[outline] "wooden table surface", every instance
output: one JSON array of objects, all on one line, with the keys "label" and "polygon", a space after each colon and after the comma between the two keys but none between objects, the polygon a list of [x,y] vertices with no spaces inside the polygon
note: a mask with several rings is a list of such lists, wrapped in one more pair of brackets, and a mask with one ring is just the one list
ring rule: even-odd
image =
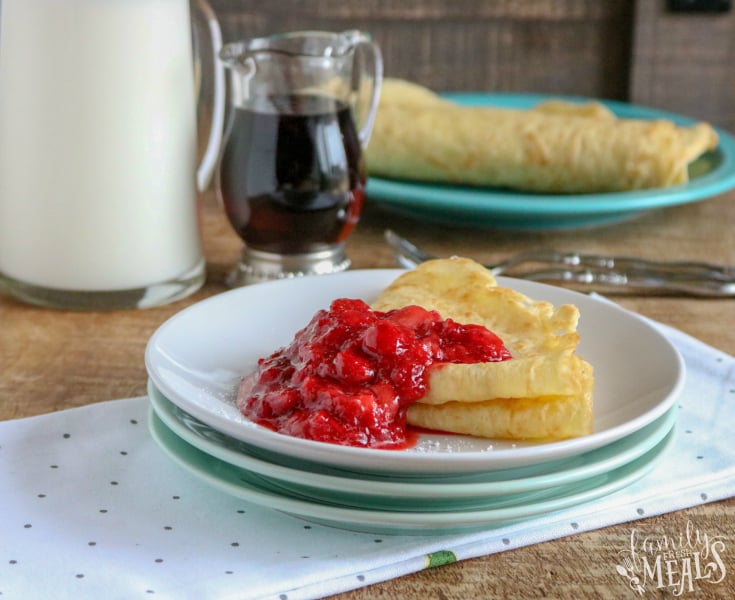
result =
[{"label": "wooden table surface", "polygon": [[[226,290],[223,279],[240,252],[240,243],[219,208],[212,192],[203,195],[204,241],[209,276],[203,290],[184,300],[154,309],[107,312],[68,312],[23,305],[7,295],[0,295],[0,420],[25,417],[110,399],[145,395],[146,374],[142,357],[148,338],[164,320],[194,302]],[[624,548],[633,528],[650,537],[679,536],[689,520],[700,531],[727,537],[727,579],[715,586],[700,585],[692,597],[735,598],[735,498],[674,513],[608,528],[428,570],[338,596],[345,599],[406,598],[530,598],[543,597],[632,598],[634,593],[625,587],[615,570],[616,554]],[[634,254],[654,258],[685,258],[735,263],[735,191],[700,203],[664,209],[613,226],[568,232],[502,232],[431,224],[393,213],[369,200],[359,225],[347,243],[354,268],[394,267],[392,252],[383,242],[383,231],[387,225],[439,255],[463,255],[491,263],[521,249],[541,246],[600,253]],[[735,299],[706,299],[615,295],[621,305],[678,328],[730,354],[735,354]]]}]

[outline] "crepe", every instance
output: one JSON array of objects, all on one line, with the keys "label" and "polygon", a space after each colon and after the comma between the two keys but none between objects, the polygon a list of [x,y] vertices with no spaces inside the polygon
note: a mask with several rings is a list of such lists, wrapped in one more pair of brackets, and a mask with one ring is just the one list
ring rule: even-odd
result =
[{"label": "crepe", "polygon": [[671,186],[688,182],[688,166],[704,153],[717,147],[718,137],[711,125],[701,122],[685,128],[667,120],[619,119],[600,102],[576,103],[557,100],[542,103],[530,110],[490,107],[463,106],[439,97],[430,90],[403,80],[387,78],[384,82],[374,128],[366,156],[369,174],[374,176],[430,182],[499,187],[546,193],[579,193],[612,192]]},{"label": "crepe", "polygon": [[506,361],[470,364],[443,364],[431,370],[427,393],[408,409],[408,423],[421,427],[491,438],[524,439],[561,439],[591,433],[593,420],[592,397],[594,379],[592,366],[575,353],[580,338],[577,329],[579,310],[571,304],[556,307],[548,302],[533,300],[518,292],[498,285],[489,271],[474,261],[462,257],[429,261],[400,276],[379,295],[372,305],[375,310],[386,311],[414,304],[439,312],[441,316],[462,323],[480,324],[497,334],[514,358]]}]

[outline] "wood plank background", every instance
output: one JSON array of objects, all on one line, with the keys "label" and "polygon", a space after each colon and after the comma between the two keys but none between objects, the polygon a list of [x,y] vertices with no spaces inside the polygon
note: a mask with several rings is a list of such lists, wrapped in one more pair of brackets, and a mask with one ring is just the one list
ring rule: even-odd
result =
[{"label": "wood plank background", "polygon": [[269,0],[210,0],[221,22],[225,41],[268,35],[272,33],[305,29],[342,30],[356,28],[370,32],[383,51],[387,75],[406,78],[439,90],[524,92],[581,95],[629,101],[709,120],[715,124],[735,132],[735,16],[734,12],[699,14],[671,13],[665,0],[401,0]]},{"label": "wood plank background", "polygon": [[708,120],[735,133],[735,8],[726,13],[698,14],[674,13],[667,11],[663,0],[637,0],[631,78],[631,98],[638,103],[667,109],[694,117]]}]

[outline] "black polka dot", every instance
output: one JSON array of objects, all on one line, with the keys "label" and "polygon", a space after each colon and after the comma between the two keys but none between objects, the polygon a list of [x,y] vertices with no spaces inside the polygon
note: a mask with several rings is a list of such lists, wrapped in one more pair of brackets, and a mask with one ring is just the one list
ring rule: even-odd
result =
[{"label": "black polka dot", "polygon": [[119,483],[116,481],[110,481],[110,485],[115,486],[117,486]]},{"label": "black polka dot", "polygon": [[68,433],[64,433],[63,436],[64,439],[69,439],[71,436],[72,435]]},{"label": "black polka dot", "polygon": [[32,524],[28,523],[26,523],[25,525],[24,523],[24,528],[28,529],[32,527]]},{"label": "black polka dot", "polygon": [[165,561],[161,558],[156,558],[154,562],[159,564],[164,562]]},{"label": "black polka dot", "polygon": [[503,538],[502,541],[503,544],[507,546],[510,545],[510,541],[509,538]]},{"label": "black polka dot", "polygon": [[231,545],[233,547],[239,547],[240,544],[237,542],[232,542]]},{"label": "black polka dot", "polygon": [[98,511],[102,514],[104,514],[108,513],[108,510],[106,509],[101,509]]},{"label": "black polka dot", "polygon": [[10,561],[9,559],[9,564],[13,565],[17,564],[17,560],[13,559],[11,559]]},{"label": "black polka dot", "polygon": [[46,494],[41,493],[36,496],[39,498],[45,498],[46,496]]},{"label": "black polka dot", "polygon": [[228,570],[224,572],[226,573],[224,574],[232,575],[230,574],[234,574],[234,571]]},{"label": "black polka dot", "polygon": [[700,496],[702,500],[707,500],[708,498],[707,494],[705,493],[701,493]]},{"label": "black polka dot", "polygon": [[155,591],[151,589],[147,589],[149,590],[146,590],[146,594],[155,594]]},{"label": "black polka dot", "polygon": [[638,515],[643,515],[645,513],[644,509],[638,507],[636,511]]},{"label": "black polka dot", "polygon": [[702,460],[704,457],[702,455],[698,455],[696,458],[699,460]]},{"label": "black polka dot", "polygon": [[170,526],[164,526],[163,529],[167,531],[171,531],[173,528]]},{"label": "black polka dot", "polygon": [[126,451],[120,451],[120,454],[123,456],[127,456],[128,454],[128,452]]},{"label": "black polka dot", "polygon": [[312,529],[312,526],[308,525],[304,525],[303,528],[309,530],[307,529]]},{"label": "black polka dot", "polygon": [[577,528],[578,530],[579,526],[577,522],[571,522],[571,527],[576,530]]},{"label": "black polka dot", "polygon": [[94,541],[90,541],[89,543],[88,541],[88,546],[96,546],[96,542]]},{"label": "black polka dot", "polygon": [[362,581],[361,582],[365,581],[365,576],[363,575],[358,575],[357,577],[358,581]]},{"label": "black polka dot", "polygon": [[384,541],[381,539],[375,539],[374,542],[377,543],[381,543]]},{"label": "black polka dot", "polygon": [[133,425],[137,425],[138,423],[139,422],[135,419],[131,419],[130,422]]},{"label": "black polka dot", "polygon": [[79,573],[74,576],[78,579],[80,579],[84,578],[84,574],[80,573]]},{"label": "black polka dot", "polygon": [[171,499],[175,500],[179,500],[181,496],[175,495],[171,497],[173,498]]},{"label": "black polka dot", "polygon": [[54,469],[58,469],[59,468],[58,465],[54,464],[50,465],[50,468]]},{"label": "black polka dot", "polygon": [[287,594],[283,594],[279,595],[279,600],[288,600],[288,598]]}]

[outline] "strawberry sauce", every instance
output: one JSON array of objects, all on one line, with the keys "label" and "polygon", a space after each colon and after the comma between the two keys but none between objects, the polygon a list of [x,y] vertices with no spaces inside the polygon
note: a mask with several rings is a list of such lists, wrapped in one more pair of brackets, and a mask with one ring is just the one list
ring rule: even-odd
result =
[{"label": "strawberry sauce", "polygon": [[425,394],[428,383],[428,370],[444,363],[474,363],[506,360],[512,357],[498,336],[480,325],[462,325],[415,305],[387,312],[374,311],[362,300],[340,299],[333,302],[329,310],[320,310],[288,346],[259,361],[257,373],[243,382],[238,399],[239,409],[251,420],[281,433],[307,439],[349,446],[396,449],[409,447],[412,443],[406,432],[406,408]]}]

